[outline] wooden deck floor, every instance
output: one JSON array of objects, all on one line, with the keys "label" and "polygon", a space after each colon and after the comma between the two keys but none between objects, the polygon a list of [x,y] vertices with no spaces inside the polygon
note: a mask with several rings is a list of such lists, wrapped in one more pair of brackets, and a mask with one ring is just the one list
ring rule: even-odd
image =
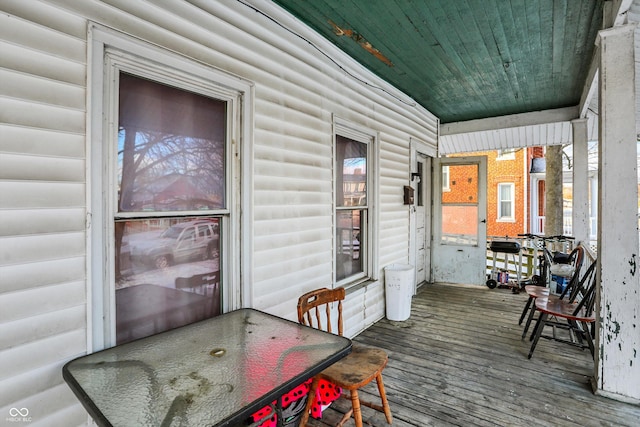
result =
[{"label": "wooden deck floor", "polygon": [[[526,299],[526,294],[512,294],[509,290],[447,285],[424,285],[413,299],[411,318],[404,322],[380,321],[357,337],[353,342],[382,347],[388,351],[390,361],[383,375],[396,427],[417,426],[640,426],[640,406],[628,404],[594,395],[589,384],[593,363],[589,352],[562,343],[541,339],[531,360],[527,359],[529,341],[520,340],[522,329],[517,323]],[[335,422],[348,407],[348,401],[341,399],[324,412],[322,421],[312,420],[310,426],[323,426]],[[365,426],[387,426],[383,414],[363,407]],[[352,418],[346,425],[354,426]]]}]

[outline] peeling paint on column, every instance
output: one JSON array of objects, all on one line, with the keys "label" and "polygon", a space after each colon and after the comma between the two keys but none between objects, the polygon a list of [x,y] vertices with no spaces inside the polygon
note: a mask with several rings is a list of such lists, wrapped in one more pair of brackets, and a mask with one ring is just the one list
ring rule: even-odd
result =
[{"label": "peeling paint on column", "polygon": [[594,371],[595,383],[602,394],[640,400],[640,366],[636,349],[640,351],[640,336],[638,328],[632,325],[640,323],[634,316],[640,312],[640,279],[637,193],[637,135],[634,117],[636,101],[635,92],[627,90],[635,75],[634,48],[636,25],[623,25],[600,31],[598,38],[600,45],[599,101],[601,110],[608,113],[599,115],[599,139],[603,150],[599,151],[599,187],[598,195],[600,205],[613,208],[599,210],[598,245],[599,278],[598,287],[598,307],[604,328],[598,330],[598,344],[602,349]]},{"label": "peeling paint on column", "polygon": [[[606,304],[607,314],[607,318],[606,327],[607,333],[606,338],[608,343],[611,343],[614,339],[618,337],[621,329],[620,323],[617,321],[612,319],[611,309],[609,303]],[[620,348],[621,351],[620,343],[618,344]]]}]

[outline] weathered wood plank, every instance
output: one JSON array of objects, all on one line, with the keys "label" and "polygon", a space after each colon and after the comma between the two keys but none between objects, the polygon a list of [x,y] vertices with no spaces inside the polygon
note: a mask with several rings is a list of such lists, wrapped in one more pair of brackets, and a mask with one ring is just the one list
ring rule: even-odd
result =
[{"label": "weathered wood plank", "polygon": [[[507,290],[463,286],[425,285],[413,299],[411,317],[405,322],[380,321],[354,339],[354,343],[381,347],[388,351],[390,362],[383,374],[388,397],[394,418],[393,426],[494,426],[498,425],[561,426],[635,426],[640,416],[640,407],[593,395],[589,383],[594,365],[589,352],[556,341],[541,340],[532,359],[528,360],[529,341],[520,339],[522,328],[517,322],[526,300],[526,294],[514,294]],[[323,420],[311,420],[309,425],[316,427],[332,426],[349,407],[349,401],[340,400],[324,411]],[[383,415],[368,408],[362,408],[365,426],[387,426]],[[361,394],[364,399],[375,401],[377,397],[375,386],[370,384]],[[354,426],[352,419],[345,426]]]}]

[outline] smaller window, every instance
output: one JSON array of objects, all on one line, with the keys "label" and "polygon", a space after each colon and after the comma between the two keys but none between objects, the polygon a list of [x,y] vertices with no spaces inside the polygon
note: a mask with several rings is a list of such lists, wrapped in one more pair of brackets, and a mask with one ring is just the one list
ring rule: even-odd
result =
[{"label": "smaller window", "polygon": [[338,193],[336,211],[336,229],[337,255],[336,262],[337,268],[336,279],[340,281],[349,278],[359,279],[367,274],[366,256],[360,256],[362,249],[366,248],[368,244],[366,231],[369,214],[367,180],[368,182],[368,169],[367,164],[369,153],[370,143],[355,140],[336,134],[337,170],[337,181],[342,184],[337,186]]},{"label": "smaller window", "polygon": [[442,191],[450,191],[450,181],[449,166],[442,166]]},{"label": "smaller window", "polygon": [[498,186],[498,213],[497,217],[498,221],[515,221],[514,209],[515,187],[514,183],[499,183]]}]

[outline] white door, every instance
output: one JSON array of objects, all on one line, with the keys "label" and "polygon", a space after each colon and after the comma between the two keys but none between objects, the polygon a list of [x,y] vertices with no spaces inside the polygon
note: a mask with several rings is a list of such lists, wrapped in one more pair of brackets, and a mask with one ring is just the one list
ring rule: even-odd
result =
[{"label": "white door", "polygon": [[416,286],[425,282],[430,282],[431,277],[430,266],[431,257],[430,246],[430,213],[431,187],[431,159],[422,154],[417,154],[415,164],[415,177],[413,181],[415,184],[414,211],[415,217],[415,238]]},{"label": "white door", "polygon": [[434,282],[484,285],[486,281],[486,174],[486,156],[447,158],[434,159],[433,186],[433,211],[432,276]]}]

